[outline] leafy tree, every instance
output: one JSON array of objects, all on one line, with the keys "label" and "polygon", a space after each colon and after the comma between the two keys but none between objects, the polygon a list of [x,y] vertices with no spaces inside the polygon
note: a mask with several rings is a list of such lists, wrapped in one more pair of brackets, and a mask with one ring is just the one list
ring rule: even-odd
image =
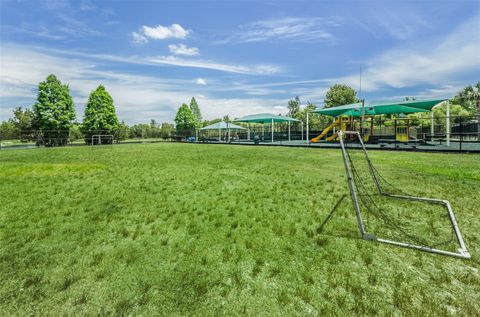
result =
[{"label": "leafy tree", "polygon": [[291,100],[288,101],[288,111],[287,115],[290,117],[299,119],[298,116],[301,110],[300,107],[300,101],[299,96],[296,96],[295,99]]},{"label": "leafy tree", "polygon": [[339,84],[335,84],[327,91],[326,96],[324,101],[325,103],[325,108],[333,107],[348,104],[355,103],[359,101],[356,97],[356,93],[354,89],[346,85]]},{"label": "leafy tree", "polygon": [[203,127],[216,123],[220,122],[223,120],[220,118],[215,118],[217,119],[208,120],[204,120],[202,123],[202,127]]},{"label": "leafy tree", "polygon": [[122,120],[122,122],[118,124],[117,133],[117,142],[120,141],[124,140],[128,138],[129,138],[130,133],[130,129],[128,125]]},{"label": "leafy tree", "polygon": [[163,139],[170,139],[175,129],[173,124],[167,123],[165,122],[161,124],[160,131],[160,137]]},{"label": "leafy tree", "polygon": [[13,139],[17,137],[17,130],[12,120],[5,120],[7,121],[3,121],[0,125],[0,141],[5,140]]},{"label": "leafy tree", "polygon": [[[319,129],[322,124],[328,120],[328,117],[322,115],[314,114],[310,114],[309,117],[309,128],[314,130]],[[302,121],[304,126],[305,129],[306,127],[306,121],[307,113],[317,109],[316,105],[310,102],[307,102],[307,104],[304,108],[300,110],[296,118]]]},{"label": "leafy tree", "polygon": [[198,128],[201,126],[202,118],[201,112],[199,107],[194,97],[192,97],[190,104],[190,109],[194,115],[196,120],[196,127]]},{"label": "leafy tree", "polygon": [[150,132],[151,128],[150,124],[149,124],[139,123],[141,124],[136,124],[131,127],[130,130],[130,136],[136,138],[145,138],[149,137]]},{"label": "leafy tree", "polygon": [[75,112],[73,100],[70,94],[68,85],[62,84],[55,75],[49,75],[45,80],[39,84],[38,91],[37,101],[33,107],[33,111],[35,115],[35,120],[42,134],[42,143],[48,146],[52,146],[65,145],[68,141],[70,128],[75,118]]},{"label": "leafy tree", "polygon": [[175,121],[177,133],[181,135],[185,135],[190,134],[194,129],[195,131],[197,121],[195,116],[191,110],[186,104],[182,104],[179,108],[178,110],[174,121]]},{"label": "leafy tree", "polygon": [[20,107],[18,107],[13,110],[14,118],[10,119],[14,126],[18,136],[21,140],[23,142],[31,141],[36,139],[35,136],[34,126],[35,124],[35,116],[34,112],[27,108],[23,109]]},{"label": "leafy tree", "polygon": [[[85,140],[89,145],[92,141],[92,135],[115,135],[118,125],[118,120],[112,98],[103,85],[99,85],[96,90],[92,91],[90,95],[86,106],[83,124],[82,125],[82,131],[85,136]],[[110,140],[102,140],[102,144],[105,141],[112,141]],[[95,140],[92,142],[99,142]]]},{"label": "leafy tree", "polygon": [[81,130],[81,124],[80,124],[76,122],[74,123],[73,123],[70,129],[70,141],[74,141],[79,140],[83,138],[83,134]]},{"label": "leafy tree", "polygon": [[472,116],[476,113],[480,113],[480,81],[474,85],[470,85],[461,90],[455,97],[455,100],[466,109]]},{"label": "leafy tree", "polygon": [[159,127],[158,123],[155,121],[157,120],[151,119],[150,124],[150,126],[152,129],[157,128]]}]

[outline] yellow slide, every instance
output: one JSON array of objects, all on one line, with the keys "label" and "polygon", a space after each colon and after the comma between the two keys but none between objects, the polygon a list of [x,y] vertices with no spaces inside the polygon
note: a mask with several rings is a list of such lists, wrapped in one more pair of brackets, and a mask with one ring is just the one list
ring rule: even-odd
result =
[{"label": "yellow slide", "polygon": [[[320,141],[329,131],[340,124],[340,119],[336,120],[326,128],[323,130],[321,134],[316,137],[311,139],[310,141],[314,143],[316,143]],[[327,137],[327,141],[330,141],[338,136],[335,133],[334,135],[328,138]],[[333,138],[331,137],[336,136]]]}]

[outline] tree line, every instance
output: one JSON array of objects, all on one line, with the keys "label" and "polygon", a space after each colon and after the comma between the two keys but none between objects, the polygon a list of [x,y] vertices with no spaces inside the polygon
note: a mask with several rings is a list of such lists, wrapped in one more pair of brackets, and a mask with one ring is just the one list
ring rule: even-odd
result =
[{"label": "tree line", "polygon": [[97,143],[98,139],[91,136],[98,135],[110,135],[114,138],[102,139],[102,144],[131,138],[170,138],[174,130],[173,124],[167,123],[158,124],[154,119],[148,124],[136,124],[130,127],[124,122],[119,122],[116,112],[113,99],[104,86],[100,85],[90,93],[84,112],[83,122],[77,122],[73,99],[68,85],[62,83],[55,75],[51,74],[43,81],[39,83],[36,103],[30,109],[18,107],[13,110],[13,117],[0,123],[0,135],[3,139],[18,138],[22,141],[35,141],[37,145],[52,146],[60,146],[76,140],[82,139],[88,144]]},{"label": "tree line", "polygon": [[[165,122],[160,124],[153,120],[147,124],[136,124],[129,127],[124,121],[119,122],[116,112],[113,99],[104,86],[100,85],[90,93],[85,109],[82,123],[77,122],[73,101],[68,85],[62,83],[55,75],[51,74],[43,81],[39,83],[36,103],[30,109],[18,107],[14,109],[12,118],[0,123],[0,135],[4,139],[11,137],[18,137],[23,141],[35,141],[38,145],[53,146],[65,145],[69,142],[83,138],[86,143],[97,142],[93,135],[112,135],[116,141],[132,138],[159,138],[168,139],[174,136],[179,136],[183,137],[191,135],[199,128],[221,121],[230,121],[228,116],[211,120],[203,120],[200,108],[195,98],[192,97],[189,104],[184,103],[178,108],[174,121],[176,125]],[[473,85],[467,86],[456,94],[450,101],[451,105],[450,110],[451,116],[472,116],[480,112],[480,81]],[[360,102],[354,89],[346,85],[335,84],[327,91],[324,101],[325,108]],[[316,109],[316,105],[310,102],[302,107],[298,96],[288,101],[287,110],[287,116],[297,119],[306,124],[307,113]],[[329,116],[309,116],[309,127],[319,127],[332,120]],[[436,117],[445,116],[445,106],[435,107],[434,112]],[[428,119],[429,114],[419,113],[408,116],[417,119]],[[387,115],[385,119],[391,119],[396,115]],[[405,100],[412,100],[412,97],[406,97]]]}]

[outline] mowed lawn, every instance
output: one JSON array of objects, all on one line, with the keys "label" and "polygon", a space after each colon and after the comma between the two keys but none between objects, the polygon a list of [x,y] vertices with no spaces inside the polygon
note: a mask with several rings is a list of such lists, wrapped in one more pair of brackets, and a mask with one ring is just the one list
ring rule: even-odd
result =
[{"label": "mowed lawn", "polygon": [[465,260],[420,252],[359,239],[351,200],[343,204],[322,233],[317,232],[318,226],[338,199],[348,191],[340,150],[165,143],[155,144],[0,151],[0,315],[149,315],[250,316],[403,315],[409,316],[480,315],[480,155],[470,155],[385,152],[371,152],[371,157],[378,170],[395,185],[413,194],[450,200],[473,260]]}]

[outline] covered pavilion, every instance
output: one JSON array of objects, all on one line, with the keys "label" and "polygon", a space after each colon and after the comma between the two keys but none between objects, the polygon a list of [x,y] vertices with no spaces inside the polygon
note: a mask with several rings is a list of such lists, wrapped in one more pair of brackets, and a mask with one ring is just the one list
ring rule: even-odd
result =
[{"label": "covered pavilion", "polygon": [[243,127],[229,122],[220,121],[220,122],[215,123],[205,127],[198,129],[201,131],[209,131],[211,130],[218,131],[219,140],[220,142],[221,138],[222,131],[227,131],[227,140],[231,139],[230,138],[230,130],[245,130],[247,129]]},{"label": "covered pavilion", "polygon": [[[266,113],[256,114],[246,116],[233,120],[233,122],[239,122],[251,124],[252,123],[261,123],[263,131],[266,123],[271,125],[271,142],[274,143],[274,124],[281,122],[288,122],[288,139],[290,142],[291,132],[291,122],[301,122],[300,120],[285,116],[277,115]],[[302,124],[302,137],[303,135],[303,122]],[[250,139],[250,136],[247,138]],[[250,133],[250,128],[249,131]]]}]

